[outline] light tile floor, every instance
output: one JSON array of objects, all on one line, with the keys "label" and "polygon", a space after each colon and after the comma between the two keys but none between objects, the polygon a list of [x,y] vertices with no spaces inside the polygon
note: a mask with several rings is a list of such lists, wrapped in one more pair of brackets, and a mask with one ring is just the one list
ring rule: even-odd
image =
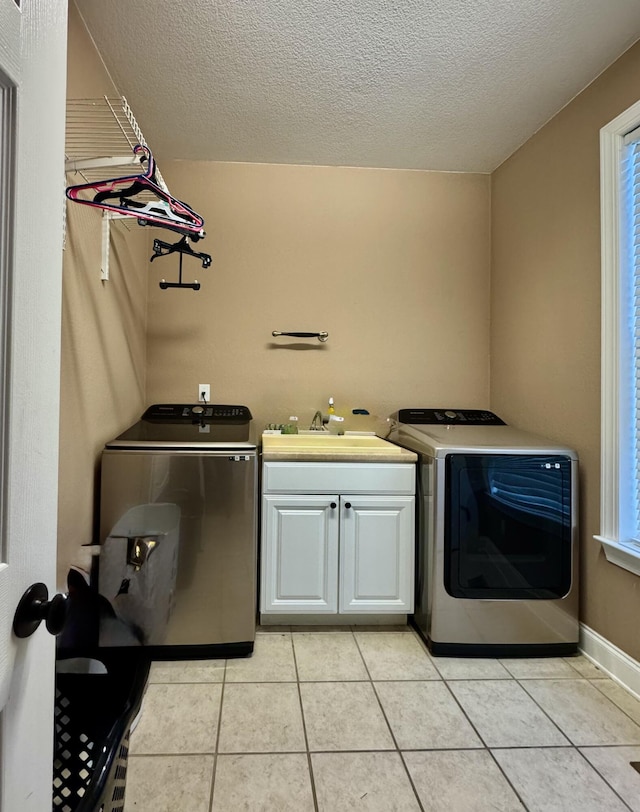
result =
[{"label": "light tile floor", "polygon": [[353,809],[368,812],[515,812],[523,809],[532,812],[613,812],[630,809],[640,812],[640,775],[630,763],[640,761],[640,703],[583,657],[515,660],[431,658],[415,633],[407,627],[392,631],[357,629],[300,631],[289,627],[259,630],[253,657],[241,660],[154,663],[139,725],[132,734],[125,812],[340,812]]}]

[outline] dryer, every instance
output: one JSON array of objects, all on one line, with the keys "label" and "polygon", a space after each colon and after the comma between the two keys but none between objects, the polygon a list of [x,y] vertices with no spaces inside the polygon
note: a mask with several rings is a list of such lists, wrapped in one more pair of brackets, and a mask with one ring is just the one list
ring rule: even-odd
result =
[{"label": "dryer", "polygon": [[434,655],[507,657],[516,656],[558,656],[576,653],[578,641],[578,456],[572,449],[506,425],[499,417],[487,410],[404,408],[392,416],[392,428],[388,439],[419,454],[418,474],[416,611],[412,621]]}]

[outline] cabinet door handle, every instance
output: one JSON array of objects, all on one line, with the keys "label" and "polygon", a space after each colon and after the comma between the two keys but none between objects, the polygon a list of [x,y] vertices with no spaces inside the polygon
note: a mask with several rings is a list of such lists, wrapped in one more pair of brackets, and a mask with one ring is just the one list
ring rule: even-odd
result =
[{"label": "cabinet door handle", "polygon": [[346,502],[345,504],[345,508],[348,509],[350,509],[352,506],[350,502]]},{"label": "cabinet door handle", "polygon": [[335,502],[331,502],[330,504],[330,508],[333,509],[334,509],[338,506],[337,505]]}]

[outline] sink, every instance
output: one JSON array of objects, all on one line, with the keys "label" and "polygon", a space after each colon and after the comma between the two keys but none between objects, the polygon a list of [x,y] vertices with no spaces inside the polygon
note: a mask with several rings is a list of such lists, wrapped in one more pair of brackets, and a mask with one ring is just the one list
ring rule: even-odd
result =
[{"label": "sink", "polygon": [[304,453],[322,452],[339,453],[374,453],[378,452],[402,454],[403,449],[376,436],[370,435],[337,435],[326,432],[303,434],[262,434],[262,441],[263,449],[267,451],[292,451]]}]

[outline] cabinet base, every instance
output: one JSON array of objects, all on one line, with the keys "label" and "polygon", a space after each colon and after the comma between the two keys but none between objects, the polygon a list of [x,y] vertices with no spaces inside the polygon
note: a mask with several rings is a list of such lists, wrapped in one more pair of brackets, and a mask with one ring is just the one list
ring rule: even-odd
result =
[{"label": "cabinet base", "polygon": [[388,627],[407,626],[407,614],[400,614],[314,614],[277,614],[261,613],[259,623],[263,626],[267,625],[306,626],[329,626],[333,627],[340,626],[348,627],[354,625]]}]

